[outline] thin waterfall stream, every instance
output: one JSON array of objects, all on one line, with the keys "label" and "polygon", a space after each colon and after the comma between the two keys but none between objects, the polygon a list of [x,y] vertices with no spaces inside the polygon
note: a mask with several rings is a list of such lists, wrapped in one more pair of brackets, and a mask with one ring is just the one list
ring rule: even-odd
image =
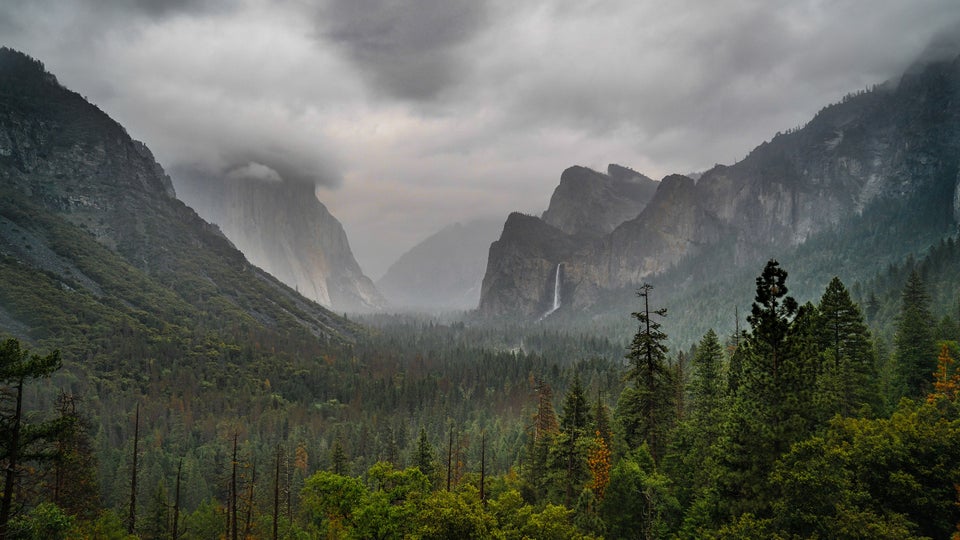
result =
[{"label": "thin waterfall stream", "polygon": [[540,317],[541,321],[556,311],[561,306],[561,289],[560,272],[562,263],[558,263],[555,271],[554,290],[553,302],[551,308]]}]

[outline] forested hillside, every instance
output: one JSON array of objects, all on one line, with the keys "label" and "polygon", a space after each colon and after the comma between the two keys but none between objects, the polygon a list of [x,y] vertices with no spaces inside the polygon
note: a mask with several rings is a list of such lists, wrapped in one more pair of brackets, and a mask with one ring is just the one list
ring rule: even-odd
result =
[{"label": "forested hillside", "polygon": [[[146,538],[272,537],[277,522],[277,537],[556,538],[795,538],[947,538],[960,522],[954,485],[960,481],[958,375],[951,360],[958,355],[956,318],[933,321],[927,284],[918,270],[887,300],[898,307],[892,349],[876,341],[842,281],[832,280],[817,303],[798,304],[790,295],[787,273],[772,261],[756,280],[754,300],[742,335],[724,338],[709,330],[692,351],[670,351],[664,329],[674,306],[662,306],[653,287],[634,300],[636,333],[630,346],[527,328],[485,328],[405,317],[368,319],[376,328],[366,340],[330,348],[316,356],[275,357],[267,362],[218,363],[202,371],[187,365],[151,366],[139,378],[108,391],[105,380],[60,370],[47,380],[24,379],[32,421],[50,419],[71,427],[69,444],[58,434],[49,441],[55,459],[30,459],[30,469],[21,469],[13,527],[57,529],[63,534],[99,537],[128,530],[134,455],[137,460],[135,535]],[[4,382],[16,385],[15,358],[4,352]],[[63,476],[62,458],[78,464]]]}]

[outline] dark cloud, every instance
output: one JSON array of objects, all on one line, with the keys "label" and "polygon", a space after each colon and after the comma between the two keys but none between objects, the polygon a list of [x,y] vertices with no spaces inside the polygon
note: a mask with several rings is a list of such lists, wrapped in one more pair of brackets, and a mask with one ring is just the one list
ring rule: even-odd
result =
[{"label": "dark cloud", "polygon": [[186,15],[209,14],[231,9],[231,2],[227,0],[86,0],[93,12],[101,16],[106,13],[115,13],[138,14],[153,18],[159,18],[176,15]]},{"label": "dark cloud", "polygon": [[395,97],[416,101],[431,100],[448,87],[456,83],[464,68],[464,64],[459,47],[472,38],[485,21],[487,11],[483,0],[330,0],[319,10],[318,25],[320,36],[342,49],[377,89]]}]

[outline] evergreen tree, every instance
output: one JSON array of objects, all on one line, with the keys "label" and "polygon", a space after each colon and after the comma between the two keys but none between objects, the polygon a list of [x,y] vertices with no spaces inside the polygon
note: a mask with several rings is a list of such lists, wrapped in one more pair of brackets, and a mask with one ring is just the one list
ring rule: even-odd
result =
[{"label": "evergreen tree", "polygon": [[331,452],[331,470],[334,474],[343,475],[347,474],[347,457],[342,445],[340,438],[338,437],[334,442]]},{"label": "evergreen tree", "polygon": [[560,422],[560,429],[566,432],[582,434],[588,426],[589,418],[589,413],[580,378],[579,373],[576,373],[572,384],[565,397]]},{"label": "evergreen tree", "polygon": [[583,442],[588,424],[588,408],[578,373],[573,382],[565,397],[560,424],[561,432],[556,441],[552,453],[556,456],[553,460],[555,468],[561,469],[560,473],[564,504],[569,507],[573,501],[574,494],[579,492],[587,477],[588,470],[587,465],[586,446]]},{"label": "evergreen tree", "polygon": [[417,445],[416,453],[413,465],[418,468],[425,476],[433,481],[434,475],[436,471],[436,454],[433,446],[429,443],[425,429],[421,427]]},{"label": "evergreen tree", "polygon": [[612,449],[612,430],[610,420],[610,414],[609,409],[602,399],[602,394],[598,390],[596,404],[595,404],[593,416],[594,420],[594,429],[604,441],[605,446]]},{"label": "evergreen tree", "polygon": [[633,339],[627,356],[630,366],[626,377],[634,384],[634,392],[620,396],[622,400],[636,400],[629,407],[638,418],[626,419],[628,425],[625,434],[628,444],[635,445],[645,440],[655,461],[661,456],[666,445],[666,435],[673,412],[671,372],[666,361],[667,350],[665,333],[661,331],[661,325],[653,316],[666,317],[667,312],[666,308],[650,310],[650,293],[653,287],[645,283],[636,294],[643,299],[643,310],[631,314],[639,323],[638,330]]},{"label": "evergreen tree", "polygon": [[929,394],[931,387],[931,367],[935,365],[937,354],[933,333],[933,319],[929,309],[930,299],[922,279],[915,269],[908,279],[901,298],[901,309],[898,319],[894,343],[895,347],[894,355],[899,395],[917,398]]},{"label": "evergreen tree", "polygon": [[13,511],[13,503],[24,463],[32,456],[44,455],[37,448],[53,441],[64,430],[64,422],[56,420],[40,423],[27,423],[23,409],[23,398],[24,386],[28,380],[47,377],[62,366],[58,350],[46,356],[41,356],[22,349],[18,340],[9,339],[0,344],[0,398],[3,402],[0,414],[0,463],[4,472],[2,499],[0,503],[0,540],[7,538],[8,527]]},{"label": "evergreen tree", "polygon": [[761,514],[768,511],[773,492],[766,479],[774,463],[796,441],[808,433],[812,423],[809,403],[815,381],[816,348],[812,337],[816,312],[815,307],[809,304],[800,309],[796,301],[787,295],[786,273],[775,260],[770,260],[756,281],[756,296],[748,320],[752,330],[740,346],[743,351],[741,381],[733,398],[728,404],[723,425],[724,435],[717,440],[716,454],[722,462],[724,473],[721,477],[719,499],[732,516],[747,512]]},{"label": "evergreen tree", "polygon": [[823,294],[818,307],[819,316],[816,332],[817,344],[824,361],[818,380],[818,401],[822,405],[822,420],[838,413],[848,417],[866,405],[875,410],[879,408],[877,376],[871,339],[858,306],[852,301],[847,290],[838,278],[834,277]]},{"label": "evergreen tree", "polygon": [[51,500],[68,514],[89,519],[93,518],[100,509],[100,497],[97,476],[97,461],[90,438],[90,422],[78,411],[77,404],[79,400],[74,396],[61,392],[57,400],[57,406],[63,429],[56,437]]},{"label": "evergreen tree", "polygon": [[693,370],[690,383],[691,407],[690,413],[692,419],[702,426],[709,424],[715,424],[714,415],[719,409],[723,393],[722,365],[723,359],[723,352],[716,334],[711,328],[700,341],[693,359]]}]

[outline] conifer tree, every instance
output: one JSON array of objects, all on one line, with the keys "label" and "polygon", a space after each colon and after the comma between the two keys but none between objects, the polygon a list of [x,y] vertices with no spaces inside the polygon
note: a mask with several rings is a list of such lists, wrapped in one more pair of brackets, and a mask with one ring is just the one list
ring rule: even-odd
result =
[{"label": "conifer tree", "polygon": [[436,470],[436,454],[433,446],[429,443],[425,429],[421,427],[414,461],[413,465],[417,467],[425,476],[433,481],[434,474]]},{"label": "conifer tree", "polygon": [[716,414],[719,410],[723,396],[722,373],[723,352],[716,334],[711,328],[700,341],[693,359],[693,370],[690,383],[691,405],[690,410],[691,418],[702,430],[712,426],[716,427]]},{"label": "conifer tree", "polygon": [[593,415],[595,432],[599,434],[603,439],[608,450],[612,445],[612,429],[610,421],[610,414],[609,409],[603,400],[601,392],[598,389],[596,403],[594,407]]},{"label": "conifer tree", "polygon": [[573,500],[574,493],[579,491],[581,486],[586,479],[587,470],[585,445],[581,443],[585,435],[588,424],[588,409],[580,379],[579,374],[576,374],[573,382],[565,397],[560,424],[561,432],[552,451],[554,455],[553,464],[555,468],[561,469],[560,474],[562,478],[562,490],[564,494],[564,504],[569,506]]},{"label": "conifer tree", "polygon": [[774,463],[791,444],[809,432],[809,398],[816,377],[811,368],[812,331],[815,308],[809,304],[802,310],[788,292],[786,285],[787,272],[774,260],[770,260],[756,281],[756,296],[748,319],[751,329],[736,354],[742,353],[741,377],[735,394],[728,403],[723,426],[724,436],[719,438],[716,453],[725,468],[720,483],[720,500],[732,515],[748,512],[758,513],[767,509],[772,496],[766,479]]},{"label": "conifer tree", "polygon": [[933,319],[929,309],[930,300],[921,277],[915,269],[909,277],[901,297],[901,309],[898,319],[894,343],[895,347],[894,358],[900,395],[917,398],[927,395],[931,390],[930,369],[937,355],[933,334]]},{"label": "conifer tree", "polygon": [[650,295],[653,287],[645,283],[636,294],[643,300],[642,310],[631,314],[639,323],[638,330],[633,339],[626,357],[629,361],[630,365],[627,377],[634,385],[634,392],[621,396],[621,401],[635,401],[627,405],[629,412],[638,418],[624,418],[629,427],[625,430],[628,443],[635,444],[646,440],[655,461],[661,457],[666,444],[666,434],[673,411],[671,372],[666,362],[667,348],[666,343],[667,335],[660,329],[661,325],[654,317],[666,317],[667,312],[666,308],[650,310]]},{"label": "conifer tree", "polygon": [[28,380],[47,377],[62,366],[59,351],[55,351],[46,356],[31,354],[28,350],[22,349],[18,340],[9,339],[0,344],[0,397],[4,401],[11,400],[10,404],[4,403],[3,411],[0,415],[0,464],[4,469],[2,500],[0,500],[0,540],[7,538],[8,525],[12,516],[14,498],[22,466],[29,449],[35,445],[44,444],[55,439],[62,429],[62,422],[56,421],[28,424],[23,411],[23,400],[24,386]]},{"label": "conifer tree", "polygon": [[346,471],[347,458],[340,439],[339,437],[334,441],[334,445],[331,451],[331,472],[338,475],[344,475]]},{"label": "conifer tree", "polygon": [[834,277],[826,289],[819,303],[816,336],[817,344],[824,360],[818,379],[818,401],[822,406],[822,420],[838,413],[847,416],[853,415],[866,404],[875,409],[879,408],[875,360],[870,336],[859,308],[851,299],[847,290],[838,277]]}]

